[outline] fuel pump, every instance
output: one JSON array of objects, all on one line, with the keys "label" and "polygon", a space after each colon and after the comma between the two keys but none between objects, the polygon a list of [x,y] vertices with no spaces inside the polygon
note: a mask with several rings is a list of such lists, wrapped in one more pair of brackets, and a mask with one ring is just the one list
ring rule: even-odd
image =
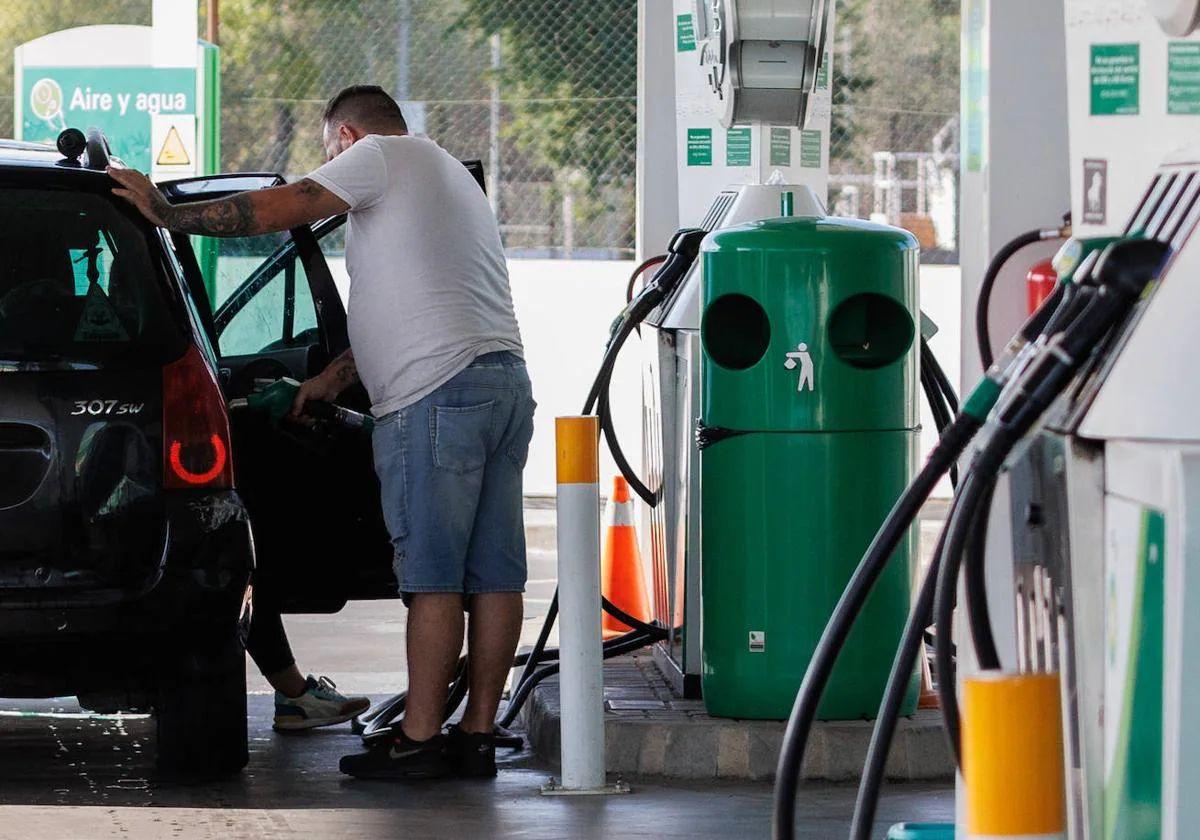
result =
[{"label": "fuel pump", "polygon": [[[1160,2],[1116,16],[1097,14],[1098,0],[1068,0],[1066,6],[1075,236],[1056,257],[1054,290],[986,373],[921,474],[883,525],[833,616],[794,707],[777,773],[775,837],[793,837],[791,802],[804,743],[835,652],[908,514],[928,470],[948,468],[938,452],[974,446],[898,652],[873,734],[850,837],[869,837],[903,682],[910,676],[923,628],[935,623],[940,702],[950,743],[968,767],[959,830],[970,836],[1037,836],[1149,838],[1191,838],[1200,826],[1200,805],[1191,794],[1200,773],[1200,732],[1188,712],[1200,698],[1200,669],[1188,653],[1200,601],[1200,587],[1194,586],[1195,527],[1200,509],[1200,382],[1186,348],[1200,305],[1193,278],[1200,269],[1200,248],[1192,243],[1200,217],[1200,150],[1194,144],[1194,118],[1183,118],[1168,104],[1179,90],[1142,92],[1141,110],[1115,122],[1096,87],[1129,77],[1098,77],[1084,56],[1139,56],[1145,67],[1198,48],[1200,40],[1168,41],[1193,34],[1200,2]],[[981,685],[1039,685],[1041,706],[991,718],[1010,728],[982,738],[966,736],[987,717],[977,706],[958,710],[960,684],[969,704]],[[1008,482],[1011,551],[983,550],[996,482],[1003,474]],[[996,744],[1022,742],[1034,720],[1056,722],[1037,750],[1006,754]],[[1004,772],[981,778],[969,751],[986,742]],[[1011,795],[1030,777],[1039,781],[1025,789],[1032,802]],[[1029,814],[1051,817],[1034,831]],[[1155,146],[1178,146],[1162,160]],[[981,329],[981,353],[993,351]],[[957,634],[951,626],[959,596]]]}]

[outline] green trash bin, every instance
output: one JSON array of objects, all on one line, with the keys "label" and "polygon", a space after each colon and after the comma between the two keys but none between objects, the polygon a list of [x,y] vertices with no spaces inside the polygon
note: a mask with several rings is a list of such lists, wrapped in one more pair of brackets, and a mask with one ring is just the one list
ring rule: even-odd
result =
[{"label": "green trash bin", "polygon": [[[810,658],[833,608],[873,536],[915,472],[919,455],[918,383],[919,373],[918,243],[905,231],[858,220],[784,217],[715,232],[703,243],[700,465],[703,696],[709,713],[721,717],[787,719]],[[878,582],[840,656],[818,712],[820,719],[874,718],[908,612],[917,534],[915,526]],[[915,675],[902,712],[914,710],[918,687]]]}]

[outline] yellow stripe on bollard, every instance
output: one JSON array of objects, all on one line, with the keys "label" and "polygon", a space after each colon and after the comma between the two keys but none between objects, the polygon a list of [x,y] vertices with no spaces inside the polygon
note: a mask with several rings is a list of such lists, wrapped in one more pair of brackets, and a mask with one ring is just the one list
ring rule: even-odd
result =
[{"label": "yellow stripe on bollard", "polygon": [[558,795],[564,794],[609,792],[605,785],[600,565],[599,486],[599,422],[596,416],[556,417],[557,486],[556,501],[559,622],[559,664],[561,784],[553,783],[543,788],[543,793]]},{"label": "yellow stripe on bollard", "polygon": [[1065,788],[1060,685],[1058,674],[1007,674],[995,672],[976,675],[964,680],[962,726],[962,757],[966,796],[968,836],[972,838],[1063,837],[1066,830]]},{"label": "yellow stripe on bollard", "polygon": [[557,484],[599,484],[599,466],[598,445],[600,429],[598,417],[592,416],[556,417]]}]

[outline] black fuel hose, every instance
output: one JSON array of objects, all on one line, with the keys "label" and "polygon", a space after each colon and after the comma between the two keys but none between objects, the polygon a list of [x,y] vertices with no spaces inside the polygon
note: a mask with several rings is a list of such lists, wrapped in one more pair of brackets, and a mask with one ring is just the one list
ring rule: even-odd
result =
[{"label": "black fuel hose", "polygon": [[[873,731],[860,784],[850,835],[855,840],[870,840],[889,749],[918,656],[924,647],[926,630],[931,623],[932,607],[937,574],[937,559],[941,553],[941,537],[933,552],[933,560],[923,579],[918,596],[911,610],[891,669]],[[943,434],[958,411],[957,397],[924,338],[922,344],[922,380],[939,435]],[[956,467],[950,471],[952,484],[957,485]]]},{"label": "black fuel hose", "polygon": [[[662,258],[657,257],[644,261],[631,274],[626,293],[631,293],[638,277],[652,266],[661,265],[652,283],[630,302],[614,324],[601,365],[585,399],[582,414],[587,415],[598,409],[602,433],[619,468],[636,494],[652,507],[658,504],[659,494],[649,489],[636,474],[623,452],[613,426],[608,398],[612,374],[618,355],[628,338],[671,292],[689,271],[698,254],[704,231],[682,231],[672,242],[670,252]],[[537,665],[544,661],[544,650],[558,614],[557,588],[538,637],[528,655],[523,671],[500,723],[503,727],[511,724],[534,686],[548,675],[538,676]],[[630,632],[604,643],[604,657],[622,655],[627,645],[642,640],[633,650],[667,637],[667,629],[656,623],[645,623],[629,615],[602,596],[602,609],[630,628]],[[536,680],[526,689],[526,683]]]},{"label": "black fuel hose", "polygon": [[790,840],[794,837],[795,800],[804,753],[820,700],[841,649],[854,622],[875,583],[936,485],[948,472],[981,425],[981,419],[964,412],[956,418],[934,448],[923,468],[898,500],[874,538],[834,609],[817,645],[802,682],[786,728],[777,768],[774,796],[773,833],[775,840]]},{"label": "black fuel hose", "polygon": [[938,362],[935,354],[930,349],[926,365],[943,395],[951,418],[958,413],[960,408],[957,395],[945,372]]},{"label": "black fuel hose", "polygon": [[[994,423],[968,474],[947,527],[947,534],[940,564],[934,610],[937,633],[936,646],[940,669],[952,620],[954,596],[971,525],[990,496],[990,490],[1009,453],[1059,397],[1106,335],[1124,320],[1149,285],[1158,277],[1169,253],[1168,245],[1154,240],[1128,240],[1109,246],[1095,266],[1096,288],[1079,289],[1071,308],[1082,307],[1072,322],[1054,336],[996,408]],[[956,702],[942,708],[946,732],[957,757],[960,753],[960,724]],[[979,661],[999,660],[990,631],[973,640]],[[967,606],[987,617],[986,601]],[[969,557],[971,563],[982,564],[986,558],[981,555]],[[990,639],[993,649],[981,649]],[[982,568],[971,572],[983,576]]]},{"label": "black fuel hose", "polygon": [[967,616],[977,655],[977,665],[982,670],[1000,670],[1002,666],[987,606],[987,590],[984,561],[993,499],[997,481],[994,476],[983,488],[969,532],[963,571],[965,598],[968,605],[976,605],[976,609],[967,608]]},{"label": "black fuel hose", "polygon": [[994,362],[994,354],[991,346],[989,316],[991,296],[1000,273],[1011,258],[1025,248],[1038,242],[1067,235],[1067,227],[1060,229],[1036,229],[1020,234],[1001,248],[990,261],[980,286],[975,313],[975,322],[979,354],[984,370],[990,368]]},{"label": "black fuel hose", "polygon": [[[876,813],[885,773],[887,758],[898,722],[899,714],[917,658],[925,645],[935,646],[926,629],[933,623],[933,609],[939,568],[948,529],[942,528],[929,566],[913,606],[891,669],[869,745],[857,796],[850,837],[856,840],[869,838]],[[1053,331],[1056,323],[1063,322],[1064,297],[1073,290],[1060,285],[1053,294],[1026,323],[1015,339],[1018,345],[1036,341],[1043,332]],[[948,661],[941,664],[937,674],[940,685],[954,682],[954,639],[947,639],[944,651]],[[971,551],[982,551],[987,530],[976,529]],[[943,389],[957,411],[957,403],[947,382]],[[991,371],[992,376],[1003,377],[1002,371]],[[940,367],[932,370],[944,377]]]},{"label": "black fuel hose", "polygon": [[665,263],[669,257],[669,254],[662,254],[645,260],[637,267],[631,275],[627,283],[626,294],[626,300],[627,304],[633,301],[636,283],[639,277],[649,269]]},{"label": "black fuel hose", "polygon": [[870,840],[885,772],[887,758],[903,704],[917,659],[924,647],[926,629],[931,623],[939,560],[945,535],[943,528],[909,616],[888,679],[872,734],[857,795],[855,810],[849,835],[852,840]]},{"label": "black fuel hose", "polygon": [[[923,582],[895,659],[869,750],[859,797],[856,824],[859,832],[869,832],[881,787],[888,752],[910,676],[930,622],[936,588],[938,563],[945,536],[944,528],[931,567]],[[818,696],[808,701],[807,722],[797,715],[802,698],[799,694],[785,738],[785,748],[791,752],[785,769],[785,757],[782,752],[777,778],[774,830],[776,839],[794,837],[794,799],[800,767]],[[993,368],[939,441],[939,447],[951,443],[957,450],[952,462],[965,450],[966,441],[956,444],[948,434],[961,420],[973,426],[966,435],[968,440],[980,427],[1007,373]],[[1012,363],[1020,348],[1037,338],[1062,301],[1062,291],[1060,286],[1054,294],[1025,324],[1006,349],[1005,369]],[[958,411],[957,399],[935,357],[930,352],[926,368],[939,383],[943,396]],[[948,671],[939,671],[939,683],[952,678],[952,662]],[[946,639],[946,650],[953,653],[953,639]],[[819,694],[824,685],[810,687]],[[798,734],[790,738],[794,725]],[[825,667],[826,679],[832,668]]]}]

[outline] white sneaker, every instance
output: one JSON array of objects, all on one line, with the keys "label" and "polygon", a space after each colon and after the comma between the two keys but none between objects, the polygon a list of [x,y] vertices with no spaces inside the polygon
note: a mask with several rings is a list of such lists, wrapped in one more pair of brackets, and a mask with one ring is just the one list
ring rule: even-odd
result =
[{"label": "white sneaker", "polygon": [[336,690],[336,685],[326,677],[317,678],[308,674],[305,692],[298,697],[292,698],[276,690],[274,726],[276,730],[294,731],[335,725],[348,721],[370,707],[370,700],[365,697],[346,697]]}]

